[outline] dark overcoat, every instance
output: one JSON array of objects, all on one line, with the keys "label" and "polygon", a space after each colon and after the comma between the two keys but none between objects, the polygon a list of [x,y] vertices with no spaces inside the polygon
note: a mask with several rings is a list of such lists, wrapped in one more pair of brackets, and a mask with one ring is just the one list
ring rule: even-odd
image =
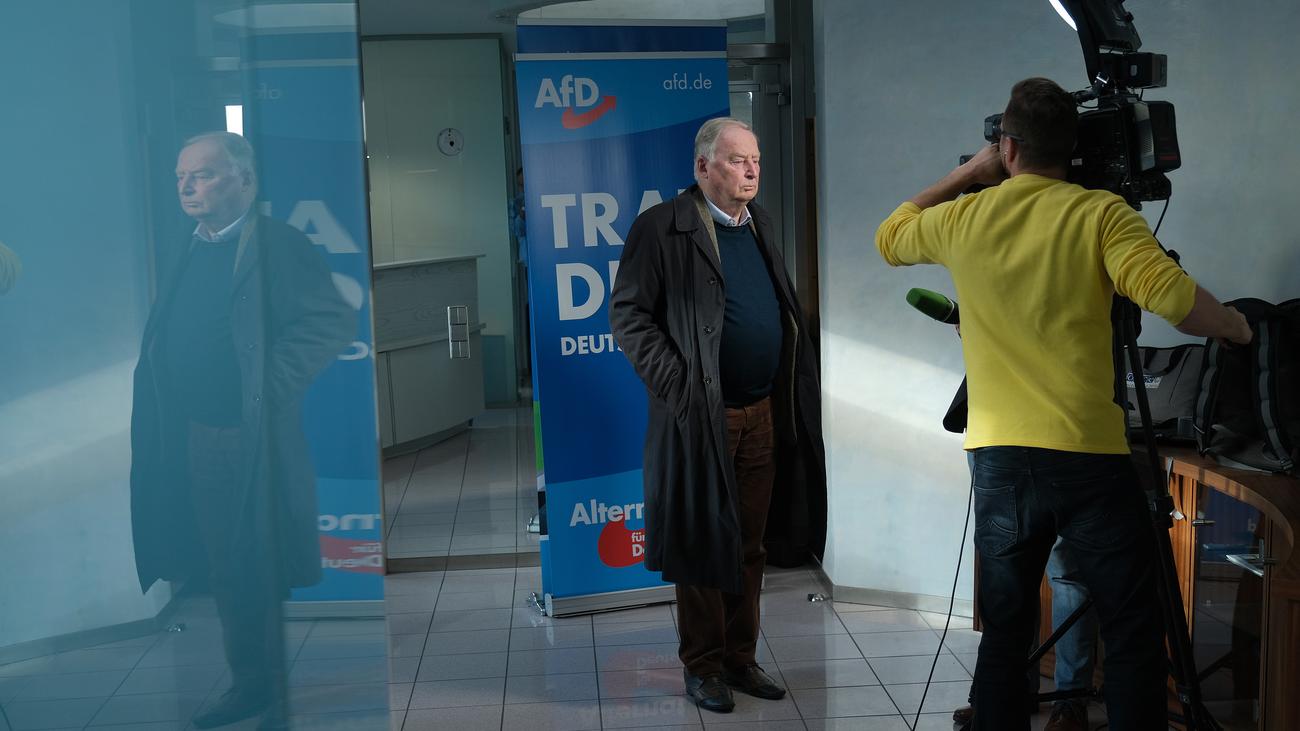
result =
[{"label": "dark overcoat", "polygon": [[[726,293],[713,223],[697,185],[673,199],[648,209],[635,220],[626,239],[609,307],[613,335],[647,388],[649,403],[644,459],[647,569],[661,571],[666,581],[714,588],[740,594],[742,556],[736,481],[727,446],[726,414],[720,383],[719,357]],[[783,349],[772,399],[777,438],[777,478],[765,541],[771,562],[790,564],[821,556],[824,545],[826,512],[824,452],[821,432],[818,358],[776,243],[770,217],[757,205],[749,204],[753,225],[783,312]]]},{"label": "dark overcoat", "polygon": [[[238,506],[232,524],[219,529],[230,536],[229,559],[249,568],[271,568],[283,588],[316,584],[321,574],[315,476],[301,422],[301,406],[307,388],[356,334],[356,312],[342,299],[320,252],[300,230],[259,214],[245,224],[238,245],[230,306],[230,320],[240,376],[239,472],[243,477],[234,494]],[[203,554],[196,522],[211,516],[195,516],[189,497],[188,422],[176,412],[160,367],[161,332],[195,243],[165,268],[146,326],[134,380],[132,421],[131,512],[137,573],[143,592],[156,581],[190,579]]]}]

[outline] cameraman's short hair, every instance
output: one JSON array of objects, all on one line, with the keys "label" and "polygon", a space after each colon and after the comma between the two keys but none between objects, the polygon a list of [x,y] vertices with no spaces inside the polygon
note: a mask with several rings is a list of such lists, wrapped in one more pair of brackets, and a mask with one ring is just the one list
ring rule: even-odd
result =
[{"label": "cameraman's short hair", "polygon": [[223,153],[231,166],[239,175],[246,176],[251,180],[256,180],[256,162],[253,148],[246,138],[241,135],[224,131],[210,131],[193,136],[185,141],[184,146],[188,147],[199,142],[209,141],[214,142]]},{"label": "cameraman's short hair", "polygon": [[[730,117],[720,117],[707,120],[699,129],[695,138],[693,163],[691,168],[695,169],[695,165],[702,156],[707,160],[712,160],[715,152],[717,142],[722,132],[731,127],[738,127],[753,133],[751,126],[742,120]],[[698,181],[698,170],[696,176]]]},{"label": "cameraman's short hair", "polygon": [[1068,166],[1075,146],[1078,123],[1077,106],[1072,96],[1053,81],[1039,76],[1023,80],[1014,85],[1001,122],[1003,131],[1020,139],[1020,156],[1028,167],[1051,167]]}]

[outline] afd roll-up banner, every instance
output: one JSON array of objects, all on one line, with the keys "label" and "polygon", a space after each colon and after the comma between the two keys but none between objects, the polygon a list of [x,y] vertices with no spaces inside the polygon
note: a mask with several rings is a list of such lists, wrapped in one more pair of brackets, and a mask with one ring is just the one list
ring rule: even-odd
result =
[{"label": "afd roll-up banner", "polygon": [[636,215],[691,185],[694,135],[704,120],[728,114],[725,23],[630,23],[626,21],[519,21],[516,72],[524,175],[532,330],[535,423],[540,424],[539,459],[547,531],[541,540],[543,585],[549,613],[564,614],[671,599],[658,574],[644,569],[644,507],[641,466],[646,413],[645,388],[613,341],[608,322],[608,298],[626,235]]},{"label": "afd roll-up banner", "polygon": [[323,580],[315,586],[294,590],[289,612],[318,615],[372,614],[383,595],[383,566],[370,283],[370,256],[360,100],[359,51],[355,26],[259,31],[251,28],[245,38],[244,94],[246,131],[262,162],[259,197],[265,213],[301,229],[320,250],[344,299],[358,311],[358,328],[353,341],[313,383],[304,402],[303,423],[317,476]]}]

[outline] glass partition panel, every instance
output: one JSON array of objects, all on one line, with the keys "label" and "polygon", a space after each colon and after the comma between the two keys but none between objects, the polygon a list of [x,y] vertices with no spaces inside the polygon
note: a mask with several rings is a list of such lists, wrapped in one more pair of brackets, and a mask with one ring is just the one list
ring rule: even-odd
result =
[{"label": "glass partition panel", "polygon": [[0,543],[0,729],[115,727],[147,728],[386,728],[389,723],[378,466],[355,4],[351,2],[270,3],[241,0],[9,0],[0,5],[0,292]]}]

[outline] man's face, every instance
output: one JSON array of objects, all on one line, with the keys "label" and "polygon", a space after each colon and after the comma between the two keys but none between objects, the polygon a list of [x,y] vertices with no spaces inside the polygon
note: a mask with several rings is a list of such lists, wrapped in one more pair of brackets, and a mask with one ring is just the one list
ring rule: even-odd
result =
[{"label": "man's face", "polygon": [[190,217],[207,225],[223,228],[236,220],[244,212],[251,201],[252,181],[240,174],[215,142],[203,140],[186,147],[179,154],[176,168],[177,190],[182,209]]},{"label": "man's face", "polygon": [[735,126],[725,128],[718,138],[712,160],[697,159],[698,182],[708,198],[720,207],[742,208],[757,195],[760,173],[760,156],[756,137],[748,130]]}]

